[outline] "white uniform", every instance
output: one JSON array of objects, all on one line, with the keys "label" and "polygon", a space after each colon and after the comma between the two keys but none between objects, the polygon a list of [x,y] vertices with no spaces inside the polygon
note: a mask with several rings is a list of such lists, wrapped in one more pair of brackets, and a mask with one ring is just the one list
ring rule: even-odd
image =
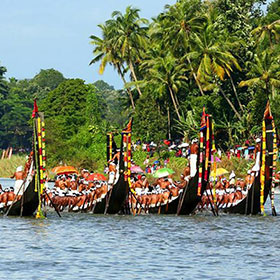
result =
[{"label": "white uniform", "polygon": [[22,180],[16,180],[15,182],[14,189],[14,193],[17,195],[22,195],[24,191],[24,186],[22,186],[24,181]]},{"label": "white uniform", "polygon": [[252,171],[258,172],[260,169],[260,154],[262,153],[258,152],[257,152],[255,164],[252,169]]},{"label": "white uniform", "polygon": [[190,176],[193,177],[196,175],[197,169],[197,158],[198,158],[197,154],[191,154],[190,157]]},{"label": "white uniform", "polygon": [[112,184],[110,185],[114,184],[115,174],[115,173],[116,172],[113,171],[109,172],[109,177],[108,184]]}]

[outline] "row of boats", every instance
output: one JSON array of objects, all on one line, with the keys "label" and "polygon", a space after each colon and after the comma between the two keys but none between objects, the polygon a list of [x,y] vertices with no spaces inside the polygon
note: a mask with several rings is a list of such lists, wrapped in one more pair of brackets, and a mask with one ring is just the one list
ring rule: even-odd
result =
[{"label": "row of boats", "polygon": [[[99,184],[93,184],[87,192],[79,193],[69,193],[67,201],[72,201],[70,206],[67,202],[68,210],[76,210],[98,214],[124,214],[149,213],[187,215],[195,213],[202,199],[203,195],[208,197],[213,214],[218,216],[218,209],[215,198],[215,186],[209,188],[210,173],[213,168],[211,160],[214,150],[214,132],[211,115],[206,114],[203,110],[199,135],[199,148],[197,158],[197,171],[194,177],[189,176],[185,183],[175,191],[144,194],[136,194],[131,187],[131,159],[132,155],[131,148],[132,119],[121,133],[121,143],[118,161],[117,174],[112,182],[103,182],[102,192]],[[60,195],[45,188],[45,152],[44,129],[44,119],[42,114],[35,110],[34,117],[33,153],[26,177],[23,183],[23,194],[19,197],[16,193],[12,202],[4,205],[0,203],[0,209],[5,215],[24,216],[31,216],[35,214],[37,218],[44,217],[43,208],[47,205],[55,209],[59,216],[62,209],[58,206],[56,196]],[[274,202],[274,188],[276,156],[277,152],[274,122],[268,102],[264,113],[262,139],[260,157],[260,170],[255,174],[254,179],[246,188],[246,194],[235,203],[225,205],[222,210],[229,213],[252,214],[264,213],[264,205],[269,195]],[[116,150],[116,145],[111,133],[107,135],[107,159],[111,160]],[[272,202],[273,214],[277,213]]]}]

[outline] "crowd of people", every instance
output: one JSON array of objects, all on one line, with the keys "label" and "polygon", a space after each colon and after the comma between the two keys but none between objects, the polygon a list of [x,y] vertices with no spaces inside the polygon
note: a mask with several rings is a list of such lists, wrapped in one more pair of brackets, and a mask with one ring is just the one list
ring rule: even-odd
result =
[{"label": "crowd of people", "polygon": [[115,163],[111,162],[108,169],[109,178],[108,180],[102,179],[96,179],[92,177],[93,173],[86,169],[82,170],[80,175],[73,174],[65,175],[65,174],[57,176],[53,188],[46,188],[47,195],[44,196],[44,204],[50,206],[55,204],[59,211],[67,210],[70,211],[93,211],[96,204],[104,199],[108,192],[112,189],[114,184],[118,178],[118,174]]},{"label": "crowd of people", "polygon": [[190,153],[190,144],[185,142],[181,139],[177,139],[173,141],[171,140],[164,140],[157,144],[153,141],[146,142],[142,142],[139,138],[137,141],[132,143],[133,152],[134,151],[141,150],[145,152],[151,157],[153,157],[156,151],[159,150],[165,150],[171,152],[171,151],[175,151],[175,156],[178,157],[188,157]]},{"label": "crowd of people", "polygon": [[223,176],[219,176],[215,183],[212,177],[210,183],[207,188],[203,195],[201,200],[200,209],[209,208],[214,205],[214,199],[218,208],[226,208],[234,206],[247,196],[247,194],[253,183],[256,173],[249,170],[247,175],[245,179],[239,178],[235,179],[237,178],[233,170],[228,179]]},{"label": "crowd of people", "polygon": [[[108,175],[108,179],[104,178],[100,179],[92,179],[93,172],[83,169],[79,175],[75,174],[66,174],[58,175],[55,180],[54,187],[50,188],[46,185],[43,201],[45,205],[56,206],[61,211],[68,209],[68,211],[92,211],[97,203],[101,201],[113,187],[117,180],[119,175],[118,168],[118,162],[120,158],[120,151],[118,150],[110,161],[104,171]],[[178,198],[183,189],[188,186],[190,179],[196,175],[197,170],[198,150],[198,139],[192,139],[191,145],[187,144],[183,146],[187,150],[186,155],[189,160],[189,165],[184,169],[179,181],[175,181],[171,175],[157,178],[153,183],[149,183],[145,174],[132,174],[131,181],[131,189],[134,195],[130,197],[130,205],[134,208],[140,208],[145,211],[152,207],[162,206],[167,204]],[[210,182],[202,197],[200,205],[200,209],[208,208],[215,202],[219,208],[226,208],[235,205],[245,197],[260,169],[261,140],[257,137],[253,155],[255,159],[255,164],[244,179],[237,178],[233,170],[227,180],[225,176],[219,176],[215,181],[210,176]],[[23,182],[29,171],[32,157],[32,153],[24,169],[21,165],[16,171],[11,178],[16,178],[15,186],[3,189],[0,184],[0,209],[9,206],[15,200],[20,199],[23,193]],[[144,162],[146,173],[154,173],[159,169],[168,164],[168,158],[162,163],[158,160],[150,164],[150,152]],[[155,143],[143,144],[137,141],[136,145],[140,145],[148,152],[149,147],[156,147]],[[276,178],[280,183],[280,171],[276,174]],[[167,147],[172,146],[171,142],[166,143]],[[218,156],[220,156],[221,151],[218,149]],[[237,156],[235,150],[233,156]]]}]

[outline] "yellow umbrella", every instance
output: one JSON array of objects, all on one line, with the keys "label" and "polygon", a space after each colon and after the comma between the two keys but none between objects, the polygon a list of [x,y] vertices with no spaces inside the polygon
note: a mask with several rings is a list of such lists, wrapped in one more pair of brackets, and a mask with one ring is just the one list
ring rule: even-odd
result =
[{"label": "yellow umbrella", "polygon": [[56,175],[65,174],[78,174],[78,170],[75,167],[71,166],[58,166],[56,167],[55,167],[51,170],[52,172],[58,174]]},{"label": "yellow umbrella", "polygon": [[[222,168],[218,168],[216,171],[216,177],[224,175],[229,173],[226,169]],[[215,173],[214,175],[214,170],[213,170],[210,175],[213,177],[214,177]]]}]

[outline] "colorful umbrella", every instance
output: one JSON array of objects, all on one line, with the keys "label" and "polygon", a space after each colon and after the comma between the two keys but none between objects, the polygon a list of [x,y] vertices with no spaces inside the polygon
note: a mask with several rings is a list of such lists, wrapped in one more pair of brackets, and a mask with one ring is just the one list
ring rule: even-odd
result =
[{"label": "colorful umbrella", "polygon": [[[226,174],[229,173],[226,169],[222,168],[218,168],[216,171],[216,176],[221,176]],[[214,177],[214,171],[212,171],[210,175],[213,177]]]},{"label": "colorful umbrella", "polygon": [[172,169],[168,168],[162,168],[160,169],[159,169],[155,172],[153,176],[156,178],[160,178],[169,176],[170,175],[175,173]]},{"label": "colorful umbrella", "polygon": [[170,142],[169,140],[164,140],[163,143],[168,146],[169,146]]},{"label": "colorful umbrella", "polygon": [[134,165],[132,166],[131,167],[131,173],[144,173],[144,172],[141,168],[140,166]]},{"label": "colorful umbrella", "polygon": [[77,174],[79,173],[77,169],[75,167],[71,166],[59,166],[55,167],[51,170],[52,172],[58,174],[56,175],[67,174]]},{"label": "colorful umbrella", "polygon": [[94,174],[90,174],[87,179],[87,181],[96,181],[100,180],[103,181],[107,181],[107,179],[103,174],[97,173],[92,173]]}]

